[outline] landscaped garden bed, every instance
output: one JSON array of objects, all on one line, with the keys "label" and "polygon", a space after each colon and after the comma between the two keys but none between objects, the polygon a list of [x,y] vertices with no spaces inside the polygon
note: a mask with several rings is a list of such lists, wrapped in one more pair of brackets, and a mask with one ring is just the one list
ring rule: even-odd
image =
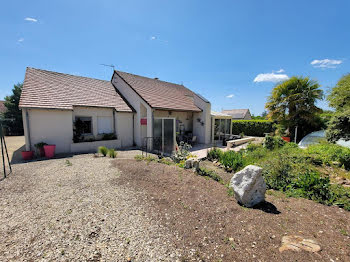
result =
[{"label": "landscaped garden bed", "polygon": [[[350,218],[350,213],[335,206],[331,207],[300,198],[287,197],[284,193],[271,189],[267,193],[266,203],[251,209],[240,206],[225,185],[225,181],[217,181],[207,176],[202,177],[191,170],[186,170],[168,161],[138,157],[137,160],[114,160],[113,164],[121,173],[120,177],[115,179],[117,185],[127,185],[134,190],[142,192],[147,196],[146,200],[151,205],[150,213],[154,220],[159,222],[172,234],[177,237],[174,241],[176,247],[184,251],[182,261],[235,261],[315,261],[346,260],[349,255],[350,226],[348,222]],[[281,240],[283,236],[296,234],[313,239],[323,248],[317,253],[284,251],[280,253]]]},{"label": "landscaped garden bed", "polygon": [[311,146],[307,150],[300,149],[295,143],[285,143],[281,138],[267,136],[264,141],[264,144],[251,144],[245,149],[238,152],[230,151],[223,152],[219,149],[214,148],[208,152],[208,159],[212,161],[214,165],[219,166],[228,172],[236,172],[251,164],[257,165],[263,168],[263,174],[268,188],[281,191],[290,196],[307,198],[328,205],[337,205],[350,211],[350,177],[348,170],[350,167],[350,149],[329,143],[323,143]]}]

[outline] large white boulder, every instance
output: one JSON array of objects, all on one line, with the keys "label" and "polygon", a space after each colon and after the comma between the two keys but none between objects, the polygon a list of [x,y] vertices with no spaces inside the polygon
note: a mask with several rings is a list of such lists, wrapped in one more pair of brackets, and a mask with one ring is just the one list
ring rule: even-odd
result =
[{"label": "large white boulder", "polygon": [[253,165],[249,165],[242,170],[234,174],[230,182],[230,186],[233,188],[235,195],[236,200],[243,205],[247,207],[252,207],[257,204],[265,200],[266,184],[262,175],[262,168]]}]

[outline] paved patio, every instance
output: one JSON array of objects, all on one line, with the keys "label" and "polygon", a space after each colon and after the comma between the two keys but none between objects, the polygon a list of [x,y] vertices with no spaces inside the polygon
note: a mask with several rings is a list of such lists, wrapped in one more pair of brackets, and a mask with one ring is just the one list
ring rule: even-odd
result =
[{"label": "paved patio", "polygon": [[[190,152],[198,157],[198,159],[202,159],[207,157],[207,154],[210,149],[214,148],[214,146],[213,144],[195,144],[190,150]],[[241,145],[235,146],[231,148],[228,149],[226,146],[222,146],[222,142],[221,144],[217,144],[215,147],[221,149],[222,151],[233,150],[237,152],[241,150],[242,149],[246,148],[249,143],[245,143]],[[255,137],[255,141],[251,142],[254,143],[261,143],[263,139],[262,137]]]}]

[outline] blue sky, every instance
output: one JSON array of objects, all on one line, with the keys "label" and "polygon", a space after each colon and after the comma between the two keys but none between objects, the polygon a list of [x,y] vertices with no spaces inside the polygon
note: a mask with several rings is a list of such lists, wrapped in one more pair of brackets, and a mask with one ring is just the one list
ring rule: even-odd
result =
[{"label": "blue sky", "polygon": [[[350,19],[349,15],[350,1],[346,0],[288,0],[202,1],[188,0],[168,1],[164,0],[156,1],[89,1],[67,0],[53,1],[14,1],[3,1],[0,11],[0,30],[1,34],[0,49],[0,99],[11,92],[13,84],[23,81],[26,66],[109,80],[112,74],[112,69],[99,65],[102,63],[115,65],[116,69],[176,83],[182,83],[189,88],[201,94],[211,101],[213,110],[236,108],[250,108],[253,114],[259,114],[263,111],[266,99],[274,85],[274,81],[295,75],[309,76],[318,81],[324,89],[334,86],[339,78],[350,71]],[[327,108],[327,102],[320,102],[320,107]]]}]

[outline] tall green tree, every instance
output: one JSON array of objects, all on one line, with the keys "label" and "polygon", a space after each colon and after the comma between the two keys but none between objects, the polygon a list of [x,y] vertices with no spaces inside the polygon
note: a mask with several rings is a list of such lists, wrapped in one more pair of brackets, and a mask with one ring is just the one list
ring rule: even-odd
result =
[{"label": "tall green tree", "polygon": [[340,79],[337,84],[334,88],[332,88],[331,92],[327,98],[328,102],[329,100],[329,105],[334,108],[337,112],[345,110],[350,108],[350,74],[347,74]]},{"label": "tall green tree", "polygon": [[19,108],[19,102],[22,90],[23,84],[19,83],[13,86],[15,87],[12,90],[12,95],[8,96],[5,97],[5,101],[4,104],[7,109],[3,116],[4,120],[4,126],[7,130],[7,133],[11,135],[23,135],[24,131],[23,130],[22,113],[20,109]]},{"label": "tall green tree", "polygon": [[298,140],[308,133],[319,128],[320,122],[318,115],[322,110],[315,105],[317,101],[323,98],[323,92],[320,88],[320,86],[317,81],[309,79],[308,77],[297,77],[295,76],[287,80],[276,85],[272,91],[265,106],[269,113],[269,118],[277,122],[279,126],[281,126],[288,130],[292,138],[294,138],[295,132],[295,127],[298,126],[298,134],[297,140]]},{"label": "tall green tree", "polygon": [[340,139],[350,140],[350,74],[347,74],[340,79],[335,87],[331,91],[331,92],[327,98],[331,107],[335,108],[335,114],[331,118],[328,124],[326,132],[326,137],[330,142],[334,142]]}]

